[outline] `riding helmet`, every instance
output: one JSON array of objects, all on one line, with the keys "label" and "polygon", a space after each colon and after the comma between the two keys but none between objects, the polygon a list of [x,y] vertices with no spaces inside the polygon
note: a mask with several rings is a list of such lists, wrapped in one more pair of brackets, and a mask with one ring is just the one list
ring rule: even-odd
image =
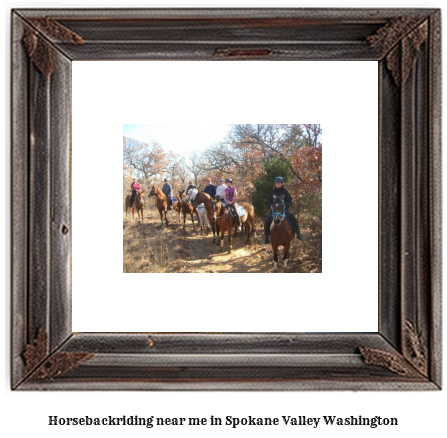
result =
[{"label": "riding helmet", "polygon": [[232,185],[233,181],[231,178],[227,178],[225,181],[226,183],[229,182],[230,182]]},{"label": "riding helmet", "polygon": [[276,176],[275,183],[284,183],[284,181],[283,177],[278,176],[277,178]]}]

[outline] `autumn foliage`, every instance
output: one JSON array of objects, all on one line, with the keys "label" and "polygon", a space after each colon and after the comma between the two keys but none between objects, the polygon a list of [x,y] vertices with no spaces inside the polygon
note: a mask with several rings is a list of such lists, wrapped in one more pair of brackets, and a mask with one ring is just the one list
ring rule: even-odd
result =
[{"label": "autumn foliage", "polygon": [[[157,181],[161,182],[164,177],[168,176],[176,194],[179,189],[185,189],[190,179],[202,189],[206,184],[206,178],[210,177],[215,184],[220,177],[231,177],[238,192],[239,199],[254,202],[259,205],[265,193],[261,192],[261,199],[255,187],[261,183],[273,190],[274,180],[274,172],[270,175],[271,163],[276,163],[285,175],[275,175],[285,177],[287,182],[286,186],[294,200],[293,208],[303,226],[309,226],[316,233],[321,233],[322,221],[322,130],[319,124],[240,124],[230,126],[228,134],[219,144],[211,145],[203,152],[193,151],[187,152],[185,156],[179,156],[163,149],[155,138],[149,143],[143,143],[123,137],[123,178],[137,177],[142,183],[148,185]],[[260,217],[266,212],[259,207],[256,212]],[[266,176],[272,177],[271,185],[266,180]]]}]

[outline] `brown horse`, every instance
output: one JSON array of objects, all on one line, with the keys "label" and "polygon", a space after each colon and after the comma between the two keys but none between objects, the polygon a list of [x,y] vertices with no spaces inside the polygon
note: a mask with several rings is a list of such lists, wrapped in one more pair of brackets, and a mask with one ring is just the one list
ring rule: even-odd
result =
[{"label": "brown horse", "polygon": [[155,196],[157,200],[157,208],[159,212],[161,220],[161,224],[163,225],[163,211],[164,213],[164,217],[167,227],[169,224],[169,222],[167,218],[168,204],[167,196],[164,194],[160,188],[155,186],[156,185],[152,185],[152,187],[148,197]]},{"label": "brown horse", "polygon": [[180,223],[180,217],[182,210],[182,204],[181,200],[177,201],[178,202],[173,203],[173,210],[177,212],[178,214],[178,223]]},{"label": "brown horse", "polygon": [[208,221],[211,224],[213,232],[213,238],[212,243],[216,243],[216,235],[219,236],[220,231],[219,226],[217,222],[212,220],[214,215],[212,206],[213,200],[210,195],[204,192],[200,192],[194,197],[196,198],[192,201],[192,205],[196,207],[203,203],[206,209]]},{"label": "brown horse", "polygon": [[284,196],[278,197],[274,197],[272,207],[273,219],[270,230],[272,248],[274,253],[274,270],[277,271],[278,261],[278,247],[282,245],[284,254],[283,258],[284,262],[284,268],[286,268],[289,255],[290,244],[293,238],[293,228],[285,214],[286,208],[284,201]]},{"label": "brown horse", "polygon": [[[190,203],[185,201],[186,196],[184,196],[184,194],[185,190],[179,190],[179,203],[181,206],[181,210],[183,214],[183,229],[187,228],[186,227],[185,220],[186,222],[186,216],[188,213],[191,217],[191,218],[193,225],[193,229],[195,230],[194,216],[194,212],[197,216],[197,212],[195,212],[195,209]],[[198,221],[198,216],[197,219]]]},{"label": "brown horse", "polygon": [[143,196],[144,191],[143,190],[139,190],[136,195],[134,202],[135,207],[130,207],[130,202],[131,194],[127,195],[125,203],[126,203],[126,216],[128,215],[129,209],[132,214],[134,219],[135,208],[136,208],[138,215],[139,220],[140,218],[140,213],[141,215],[141,221],[144,221],[144,194]]},{"label": "brown horse", "polygon": [[[213,216],[212,220],[217,222],[221,231],[220,248],[221,252],[223,249],[225,230],[228,232],[228,236],[230,248],[230,253],[232,250],[232,229],[236,223],[236,219],[231,214],[228,207],[220,202],[220,197],[216,196],[212,201]],[[244,225],[247,235],[246,241],[248,242],[250,238],[250,233],[252,229],[256,239],[256,232],[254,222],[254,209],[252,205],[246,202],[240,202],[239,205],[243,207],[245,211],[244,215],[240,217],[240,222]]]}]

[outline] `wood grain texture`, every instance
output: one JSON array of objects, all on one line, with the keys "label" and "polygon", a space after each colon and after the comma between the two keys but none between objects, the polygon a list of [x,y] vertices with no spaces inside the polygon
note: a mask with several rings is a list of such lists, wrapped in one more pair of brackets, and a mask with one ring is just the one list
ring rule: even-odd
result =
[{"label": "wood grain texture", "polygon": [[442,129],[441,98],[442,94],[441,53],[441,11],[439,10],[430,15],[428,56],[429,60],[428,70],[429,82],[428,102],[429,108],[428,114],[429,136],[428,140],[429,156],[429,227],[430,265],[429,275],[430,281],[430,296],[429,300],[430,308],[430,333],[427,334],[430,354],[430,375],[440,386],[442,382],[442,202]]},{"label": "wood grain texture", "polygon": [[401,193],[400,182],[402,177],[401,172],[401,119],[400,92],[384,62],[380,61],[378,66],[379,82],[379,234],[379,330],[395,347],[400,349],[401,343],[401,320],[400,311],[402,298],[400,293],[401,285],[401,258],[400,247],[402,239],[401,228]]},{"label": "wood grain texture", "polygon": [[14,184],[11,184],[11,275],[11,313],[13,317],[11,345],[12,366],[11,383],[13,387],[17,385],[25,373],[25,366],[22,355],[28,340],[28,276],[29,208],[28,201],[29,155],[28,140],[29,136],[28,123],[28,110],[29,96],[27,91],[28,79],[28,71],[27,56],[24,52],[21,40],[24,32],[24,25],[21,19],[14,15],[12,21],[12,43],[11,47],[12,61],[11,88],[11,99],[13,103],[11,115],[11,173]]},{"label": "wood grain texture", "polygon": [[[431,9],[316,9],[82,10],[13,10],[13,119],[12,152],[14,189],[24,197],[13,206],[13,282],[12,388],[24,390],[438,390],[441,385],[441,181],[441,130],[440,11]],[[266,60],[378,60],[379,90],[379,333],[333,333],[315,334],[293,333],[116,333],[71,333],[71,200],[70,196],[71,124],[71,60],[165,59],[228,62],[232,56],[214,56],[218,53],[237,53],[236,59],[250,59],[252,53],[267,53]],[[22,354],[30,350],[40,327],[49,335],[31,369],[26,369]],[[51,72],[28,60],[38,35],[51,57]],[[386,37],[372,47],[367,37],[380,34],[385,29]],[[22,44],[27,26],[34,32],[27,47]],[[389,61],[406,67],[397,74],[387,66]],[[75,44],[79,36],[84,44]]]},{"label": "wood grain texture", "polygon": [[54,54],[54,70],[51,79],[49,104],[52,110],[52,115],[49,122],[51,135],[50,218],[50,235],[51,239],[50,256],[51,269],[50,274],[50,310],[50,348],[53,352],[71,333],[71,294],[61,294],[60,290],[71,291],[71,140],[71,84],[72,80],[71,69],[71,63],[66,57],[59,53]]}]

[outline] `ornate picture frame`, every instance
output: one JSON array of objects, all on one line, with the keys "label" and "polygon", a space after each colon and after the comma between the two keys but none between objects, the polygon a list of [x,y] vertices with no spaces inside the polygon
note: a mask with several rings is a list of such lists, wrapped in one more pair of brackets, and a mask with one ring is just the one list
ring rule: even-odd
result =
[{"label": "ornate picture frame", "polygon": [[[441,32],[440,9],[126,9],[17,9],[12,12],[12,162],[13,199],[11,216],[12,232],[12,359],[11,388],[21,390],[434,390],[441,388]],[[71,63],[75,60],[161,60],[230,61],[235,60],[369,60],[378,62],[379,90],[379,329],[377,333],[72,333],[71,322]]]}]

